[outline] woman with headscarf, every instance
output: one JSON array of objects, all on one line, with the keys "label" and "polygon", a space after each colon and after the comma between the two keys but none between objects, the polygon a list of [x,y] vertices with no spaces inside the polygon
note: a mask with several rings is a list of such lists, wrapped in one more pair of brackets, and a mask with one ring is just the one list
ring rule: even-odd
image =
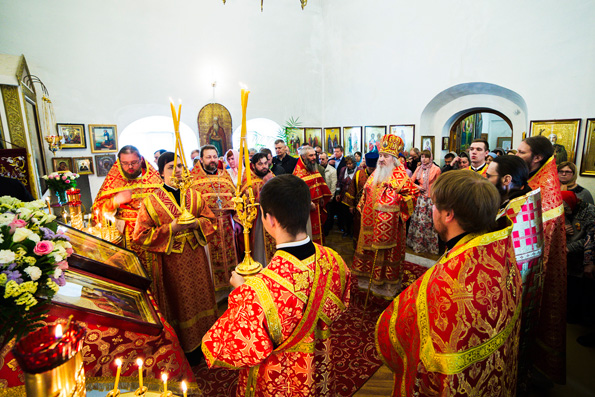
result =
[{"label": "woman with headscarf", "polygon": [[577,184],[577,168],[575,164],[569,161],[565,161],[557,165],[558,174],[561,187],[561,190],[566,190],[574,192],[578,198],[591,204],[595,204],[593,198],[591,194],[588,190],[581,186]]},{"label": "woman with headscarf", "polygon": [[423,150],[420,155],[421,160],[420,164],[415,171],[412,177],[412,181],[419,185],[421,194],[418,198],[416,207],[411,219],[407,240],[407,245],[412,248],[415,252],[426,252],[434,254],[438,254],[438,236],[433,226],[432,210],[433,204],[430,195],[431,187],[441,173],[440,167],[433,163],[432,153],[428,150]]},{"label": "woman with headscarf", "polygon": [[226,170],[230,175],[234,185],[237,185],[238,173],[238,169],[239,153],[237,150],[229,149],[226,153],[224,158],[226,165]]}]

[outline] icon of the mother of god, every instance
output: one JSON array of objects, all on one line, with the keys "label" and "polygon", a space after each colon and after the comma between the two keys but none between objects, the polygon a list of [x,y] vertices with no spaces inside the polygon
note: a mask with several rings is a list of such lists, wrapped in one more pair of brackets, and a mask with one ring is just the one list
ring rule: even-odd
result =
[{"label": "icon of the mother of god", "polygon": [[214,117],[212,126],[209,129],[207,135],[209,143],[217,148],[218,153],[221,155],[227,148],[225,133],[225,130],[219,125],[218,121],[218,117]]}]

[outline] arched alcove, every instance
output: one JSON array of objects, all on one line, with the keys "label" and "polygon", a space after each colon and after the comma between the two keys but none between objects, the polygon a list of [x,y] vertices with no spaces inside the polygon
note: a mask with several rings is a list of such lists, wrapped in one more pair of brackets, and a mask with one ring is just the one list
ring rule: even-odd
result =
[{"label": "arched alcove", "polygon": [[[416,139],[421,143],[421,136],[435,136],[438,148],[442,137],[450,137],[450,128],[464,116],[476,112],[487,112],[501,115],[511,126],[513,134],[512,147],[516,147],[520,141],[523,132],[527,131],[528,126],[527,107],[524,99],[517,93],[504,87],[484,82],[473,82],[460,84],[449,88],[439,93],[427,104],[422,113],[420,123],[420,133]],[[448,150],[436,150],[435,156],[441,160]]]},{"label": "arched alcove", "polygon": [[[163,116],[149,116],[137,120],[128,125],[120,134],[118,141],[118,149],[126,145],[132,145],[138,148],[141,154],[155,167],[158,167],[154,162],[153,153],[160,149],[164,149],[168,151],[174,151],[175,147],[175,136],[172,117]],[[196,133],[187,125],[181,122],[179,128],[187,164],[191,167],[192,161],[190,156],[192,149],[198,149],[199,145]]]}]

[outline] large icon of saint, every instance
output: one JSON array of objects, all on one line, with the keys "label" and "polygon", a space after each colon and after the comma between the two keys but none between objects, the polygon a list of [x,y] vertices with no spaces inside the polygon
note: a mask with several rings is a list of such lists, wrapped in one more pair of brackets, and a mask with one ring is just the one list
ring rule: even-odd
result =
[{"label": "large icon of saint", "polygon": [[212,126],[208,129],[208,139],[210,144],[216,147],[219,154],[221,155],[227,147],[225,134],[225,130],[219,125],[218,121],[218,117],[214,117]]}]

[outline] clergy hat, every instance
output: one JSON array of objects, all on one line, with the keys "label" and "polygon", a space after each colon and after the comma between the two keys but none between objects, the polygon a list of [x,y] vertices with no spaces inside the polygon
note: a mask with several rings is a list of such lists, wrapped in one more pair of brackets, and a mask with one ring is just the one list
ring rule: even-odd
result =
[{"label": "clergy hat", "polygon": [[391,155],[397,158],[400,151],[402,151],[404,146],[403,140],[399,136],[391,134],[383,135],[379,149],[379,153],[383,153]]},{"label": "clergy hat", "polygon": [[366,154],[365,155],[365,163],[367,167],[374,168],[376,167],[379,156],[378,152],[370,152]]}]

